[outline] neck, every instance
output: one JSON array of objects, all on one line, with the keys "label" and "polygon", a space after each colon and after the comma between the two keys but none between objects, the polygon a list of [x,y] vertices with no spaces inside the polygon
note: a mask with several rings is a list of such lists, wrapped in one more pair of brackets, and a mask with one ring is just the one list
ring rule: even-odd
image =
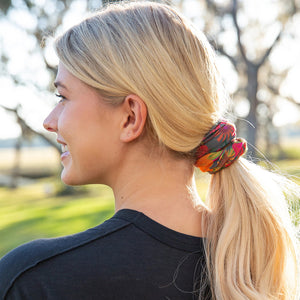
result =
[{"label": "neck", "polygon": [[198,206],[200,201],[194,180],[194,166],[186,159],[181,159],[175,158],[169,155],[163,154],[156,161],[154,157],[146,159],[141,157],[139,162],[137,157],[133,160],[135,164],[129,164],[125,166],[119,171],[117,179],[112,187],[114,192],[116,211],[127,208],[139,211],[165,226],[177,231],[187,234],[197,236],[203,236],[201,225],[202,219],[200,210],[195,208],[196,203]]}]

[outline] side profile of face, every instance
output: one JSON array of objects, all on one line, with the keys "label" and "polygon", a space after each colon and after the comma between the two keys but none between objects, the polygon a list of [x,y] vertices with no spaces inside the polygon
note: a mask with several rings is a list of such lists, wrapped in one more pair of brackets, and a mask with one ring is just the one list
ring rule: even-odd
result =
[{"label": "side profile of face", "polygon": [[121,108],[117,106],[113,106],[105,102],[96,90],[84,83],[73,75],[60,62],[55,83],[59,94],[60,100],[56,106],[44,121],[44,126],[48,131],[57,133],[57,140],[62,146],[62,153],[61,158],[63,169],[61,176],[63,182],[69,185],[76,185],[92,183],[101,183],[108,184],[109,178],[116,165],[120,156],[122,144],[120,140],[120,130]]}]

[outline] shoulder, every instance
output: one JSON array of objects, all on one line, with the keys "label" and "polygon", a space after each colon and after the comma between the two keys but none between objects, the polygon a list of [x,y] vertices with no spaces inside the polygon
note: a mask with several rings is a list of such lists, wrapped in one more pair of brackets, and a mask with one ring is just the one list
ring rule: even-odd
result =
[{"label": "shoulder", "polygon": [[127,226],[130,222],[120,219],[112,218],[98,226],[77,234],[51,239],[39,239],[20,246],[10,252],[0,260],[0,299],[4,299],[8,291],[14,283],[22,274],[38,265],[42,262],[76,249],[115,232]]}]

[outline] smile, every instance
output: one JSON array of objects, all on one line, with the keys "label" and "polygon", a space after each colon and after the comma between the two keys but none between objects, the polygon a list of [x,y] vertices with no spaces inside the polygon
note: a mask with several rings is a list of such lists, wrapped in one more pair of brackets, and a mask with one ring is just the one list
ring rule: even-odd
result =
[{"label": "smile", "polygon": [[61,158],[62,159],[68,156],[70,153],[68,149],[67,145],[62,145],[61,147],[62,151]]},{"label": "smile", "polygon": [[62,153],[69,152],[68,149],[67,145],[61,145]]}]

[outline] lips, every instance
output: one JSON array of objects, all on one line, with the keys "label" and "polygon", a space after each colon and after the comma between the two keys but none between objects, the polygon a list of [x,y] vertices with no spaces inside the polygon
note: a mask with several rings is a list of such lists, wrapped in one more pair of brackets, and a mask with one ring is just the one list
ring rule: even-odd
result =
[{"label": "lips", "polygon": [[61,159],[62,159],[68,156],[70,153],[69,153],[67,145],[62,145],[62,150]]},{"label": "lips", "polygon": [[66,144],[62,141],[58,139],[57,140],[57,141],[60,145],[61,143],[61,151],[62,149],[61,159],[62,159],[66,157],[71,153],[69,152],[67,144]]},{"label": "lips", "polygon": [[63,153],[68,152],[68,149],[67,145],[62,144],[61,146],[62,152]]}]

